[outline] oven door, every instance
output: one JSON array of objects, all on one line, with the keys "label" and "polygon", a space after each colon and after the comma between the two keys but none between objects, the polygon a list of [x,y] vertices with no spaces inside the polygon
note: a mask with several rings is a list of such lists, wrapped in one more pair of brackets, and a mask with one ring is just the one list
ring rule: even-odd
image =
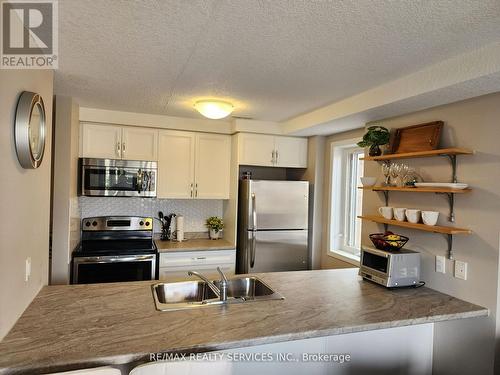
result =
[{"label": "oven door", "polygon": [[156,170],[137,168],[118,167],[108,166],[96,166],[84,165],[82,168],[81,190],[83,195],[88,196],[127,196],[152,197],[156,197]]},{"label": "oven door", "polygon": [[79,257],[74,257],[73,262],[73,284],[84,284],[131,281],[151,280],[155,279],[156,273],[156,254],[146,254],[144,255],[99,256]]}]

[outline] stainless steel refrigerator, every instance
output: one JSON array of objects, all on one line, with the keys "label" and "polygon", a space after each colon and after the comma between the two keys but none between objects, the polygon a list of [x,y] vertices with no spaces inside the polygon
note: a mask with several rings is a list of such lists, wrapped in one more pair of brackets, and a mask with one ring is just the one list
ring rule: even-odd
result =
[{"label": "stainless steel refrigerator", "polygon": [[304,270],[308,268],[309,251],[308,246],[308,231],[309,183],[305,181],[242,180],[240,184],[239,203],[238,228],[237,273],[272,272],[279,271]]}]

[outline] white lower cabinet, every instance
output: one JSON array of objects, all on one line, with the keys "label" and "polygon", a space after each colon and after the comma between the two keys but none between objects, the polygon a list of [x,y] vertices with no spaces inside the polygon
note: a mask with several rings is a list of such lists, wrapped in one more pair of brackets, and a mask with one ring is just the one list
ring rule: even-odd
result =
[{"label": "white lower cabinet", "polygon": [[228,250],[207,250],[197,251],[175,252],[160,253],[159,280],[169,282],[191,280],[194,278],[187,275],[187,271],[196,271],[201,273],[210,279],[217,279],[221,278],[217,271],[219,266],[226,275],[231,276],[235,274],[235,265],[236,249],[230,249]]}]

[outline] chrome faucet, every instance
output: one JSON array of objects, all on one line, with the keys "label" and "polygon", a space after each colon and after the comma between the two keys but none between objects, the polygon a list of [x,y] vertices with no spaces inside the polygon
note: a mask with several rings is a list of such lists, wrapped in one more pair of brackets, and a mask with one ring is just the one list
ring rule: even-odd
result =
[{"label": "chrome faucet", "polygon": [[203,275],[195,271],[188,271],[188,276],[195,276],[203,280],[217,296],[222,302],[226,302],[227,298],[228,280],[226,276],[220,268],[221,267],[217,267],[217,271],[218,271],[221,277],[220,284],[220,289],[211,281]]}]

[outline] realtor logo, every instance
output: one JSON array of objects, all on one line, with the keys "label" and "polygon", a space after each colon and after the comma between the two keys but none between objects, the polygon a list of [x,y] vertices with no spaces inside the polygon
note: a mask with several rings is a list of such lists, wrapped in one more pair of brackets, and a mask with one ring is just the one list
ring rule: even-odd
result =
[{"label": "realtor logo", "polygon": [[5,69],[58,69],[58,38],[57,27],[58,15],[57,0],[17,0],[15,1],[2,1],[0,10],[1,30],[1,43],[0,68]]}]

